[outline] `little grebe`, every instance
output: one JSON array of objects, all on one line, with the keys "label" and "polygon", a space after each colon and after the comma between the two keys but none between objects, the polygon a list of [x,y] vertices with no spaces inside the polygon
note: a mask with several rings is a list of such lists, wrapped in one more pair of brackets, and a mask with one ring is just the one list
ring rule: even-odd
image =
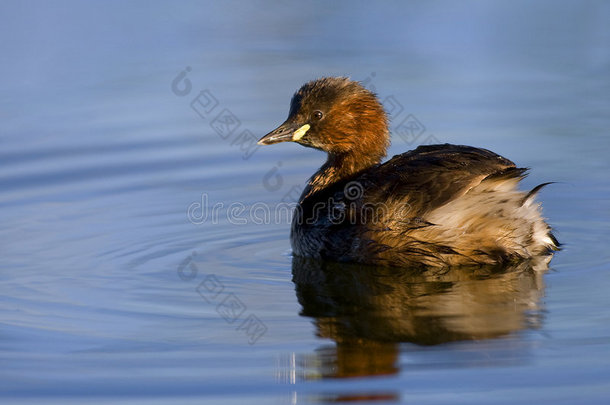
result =
[{"label": "little grebe", "polygon": [[526,193],[517,189],[518,182],[526,175],[526,169],[516,167],[513,162],[485,149],[450,144],[421,146],[414,150],[395,156],[384,164],[380,164],[390,143],[387,115],[376,96],[357,82],[341,77],[320,79],[306,83],[293,95],[287,120],[277,128],[259,140],[262,145],[291,141],[327,152],[328,160],[310,179],[301,196],[292,222],[291,241],[294,255],[329,260],[391,266],[441,266],[493,264],[542,256],[558,249],[559,244],[542,218],[539,204],[534,201],[535,195],[544,184]]}]

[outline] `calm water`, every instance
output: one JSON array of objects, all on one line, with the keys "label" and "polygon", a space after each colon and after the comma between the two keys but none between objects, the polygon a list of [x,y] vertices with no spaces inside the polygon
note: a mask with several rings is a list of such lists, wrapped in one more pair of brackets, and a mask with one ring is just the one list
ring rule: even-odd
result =
[{"label": "calm water", "polygon": [[[3,2],[0,6],[0,301],[0,394],[3,402],[68,403],[119,401],[127,403],[229,403],[292,404],[351,401],[383,403],[607,403],[610,392],[610,158],[610,32],[608,3],[555,1],[504,5],[435,3],[362,7],[340,2],[287,6],[274,2],[205,4],[191,3],[42,3]],[[462,143],[490,148],[533,170],[523,187],[556,180],[540,194],[546,214],[565,247],[544,271],[523,267],[463,272],[417,274],[292,260],[288,238],[289,225],[285,218],[266,218],[265,208],[294,201],[305,181],[324,160],[322,153],[289,144],[254,150],[250,142],[284,120],[292,92],[304,81],[323,75],[348,75],[374,89],[392,110],[393,155],[428,142]]]}]

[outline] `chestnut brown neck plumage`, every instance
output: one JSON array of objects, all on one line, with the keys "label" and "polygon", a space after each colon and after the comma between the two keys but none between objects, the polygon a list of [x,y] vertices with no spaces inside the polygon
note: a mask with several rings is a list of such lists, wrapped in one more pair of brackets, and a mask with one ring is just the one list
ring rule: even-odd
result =
[{"label": "chestnut brown neck plumage", "polygon": [[378,101],[375,95],[355,82],[346,87],[333,107],[327,123],[321,136],[325,140],[323,144],[316,147],[328,153],[327,161],[309,181],[310,193],[313,193],[330,185],[348,178],[381,162],[385,155],[390,143],[390,139],[387,118],[383,107]]}]

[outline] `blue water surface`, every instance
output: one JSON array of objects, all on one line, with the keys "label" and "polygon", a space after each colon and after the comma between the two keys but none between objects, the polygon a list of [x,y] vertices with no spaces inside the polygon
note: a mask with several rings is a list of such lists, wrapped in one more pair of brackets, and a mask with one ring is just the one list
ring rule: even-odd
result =
[{"label": "blue water surface", "polygon": [[[363,3],[323,1],[293,4],[274,2],[5,2],[0,3],[0,396],[2,403],[136,403],[291,404],[352,401],[383,403],[606,404],[610,395],[610,205],[610,4],[602,1],[561,1]],[[308,178],[325,160],[321,152],[286,143],[258,149],[252,142],[285,119],[291,94],[305,81],[325,75],[347,75],[377,92],[391,114],[393,139],[390,156],[426,143],[447,142],[486,147],[532,170],[523,188],[554,180],[540,195],[545,214],[564,246],[546,271],[518,268],[501,271],[420,275],[346,268],[323,271],[310,263],[294,262],[290,254],[288,218],[267,217],[264,208],[293,203]]]}]

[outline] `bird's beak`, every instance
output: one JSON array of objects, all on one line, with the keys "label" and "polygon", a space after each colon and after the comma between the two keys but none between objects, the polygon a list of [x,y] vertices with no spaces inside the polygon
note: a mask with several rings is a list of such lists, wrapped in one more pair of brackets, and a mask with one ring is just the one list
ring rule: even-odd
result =
[{"label": "bird's beak", "polygon": [[268,145],[288,141],[297,141],[301,139],[310,128],[309,124],[300,125],[289,121],[286,121],[277,128],[270,132],[266,135],[259,139],[258,144],[261,145]]}]

